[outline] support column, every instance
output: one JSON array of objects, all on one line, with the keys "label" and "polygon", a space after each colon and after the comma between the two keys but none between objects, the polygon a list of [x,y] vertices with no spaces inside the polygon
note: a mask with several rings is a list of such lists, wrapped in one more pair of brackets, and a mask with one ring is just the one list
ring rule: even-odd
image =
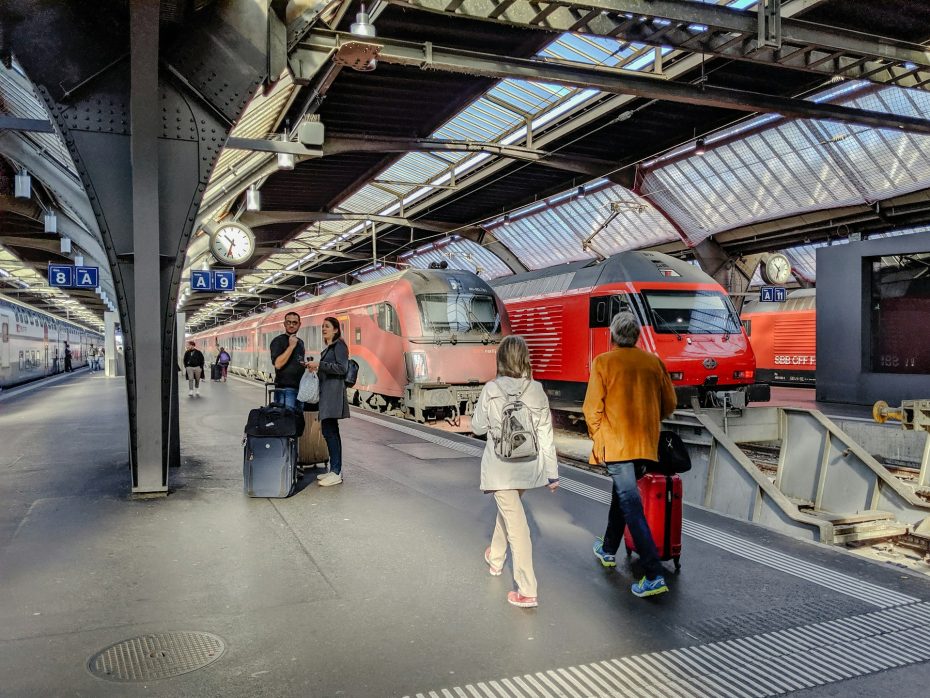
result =
[{"label": "support column", "polygon": [[692,249],[703,271],[714,278],[730,295],[736,311],[740,312],[753,275],[762,258],[761,253],[738,258],[731,257],[720,244],[711,238],[707,238]]},{"label": "support column", "polygon": [[119,321],[118,312],[104,312],[105,333],[104,344],[105,354],[104,369],[106,377],[115,377],[122,375],[119,370],[119,359],[115,337],[116,327]]},{"label": "support column", "polygon": [[159,0],[136,0],[130,3],[130,61],[131,79],[130,102],[132,185],[134,308],[132,330],[137,416],[137,443],[133,492],[167,492],[167,485],[162,466],[161,361],[161,304],[158,156],[158,138],[160,134],[159,110],[153,107],[152,98],[159,94],[158,76],[159,38]]}]

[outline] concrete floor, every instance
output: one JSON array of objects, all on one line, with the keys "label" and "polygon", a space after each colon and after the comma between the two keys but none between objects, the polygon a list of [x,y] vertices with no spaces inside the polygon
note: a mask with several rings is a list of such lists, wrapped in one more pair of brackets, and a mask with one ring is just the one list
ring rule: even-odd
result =
[{"label": "concrete floor", "polygon": [[[478,459],[468,453],[470,440],[445,434],[460,450],[406,425],[365,415],[342,422],[346,456],[343,486],[320,489],[310,474],[296,494],[287,500],[248,499],[241,492],[241,438],[247,410],[263,400],[262,386],[238,381],[205,384],[200,399],[181,398],[184,465],[172,474],[171,495],[160,500],[130,500],[126,454],[126,409],[123,382],[98,376],[77,376],[0,402],[0,623],[0,693],[4,696],[87,695],[359,696],[452,695],[531,695],[506,677],[552,676],[548,695],[609,695],[606,678],[583,689],[550,671],[674,649],[698,653],[744,637],[782,638],[780,633],[880,611],[880,603],[857,598],[854,591],[870,584],[916,609],[930,597],[930,583],[911,574],[689,508],[687,522],[760,544],[789,560],[843,572],[839,590],[808,579],[790,565],[773,566],[726,552],[709,537],[685,536],[681,574],[668,576],[672,592],[656,600],[637,600],[628,592],[633,575],[626,562],[605,571],[590,553],[591,542],[602,532],[607,507],[597,498],[609,488],[603,478],[567,468],[563,475],[575,488],[527,493],[541,606],[534,610],[513,609],[504,598],[512,586],[509,564],[502,577],[489,577],[482,559],[495,515],[492,499],[478,491]],[[141,634],[203,630],[224,639],[227,651],[210,666],[183,675],[144,683],[116,683],[95,678],[87,669],[88,658],[109,645]],[[923,695],[930,673],[922,656],[908,656],[906,667],[884,672],[856,659],[858,677],[843,681],[839,673],[801,695],[882,695],[892,682],[899,697]],[[760,684],[750,691],[751,678],[708,668],[701,695],[774,695]],[[628,689],[627,695],[672,695],[674,691]],[[930,633],[930,621],[914,620],[913,633]],[[807,686],[800,670],[794,688]]]}]

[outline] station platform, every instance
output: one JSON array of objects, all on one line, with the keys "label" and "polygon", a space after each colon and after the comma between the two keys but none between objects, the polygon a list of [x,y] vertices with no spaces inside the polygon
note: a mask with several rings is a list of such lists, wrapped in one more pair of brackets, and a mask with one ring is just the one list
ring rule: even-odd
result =
[{"label": "station platform", "polygon": [[[667,574],[671,592],[655,599],[636,599],[628,589],[636,574],[621,557],[615,570],[603,569],[590,550],[606,521],[609,484],[604,477],[565,466],[560,492],[532,491],[524,497],[532,530],[540,603],[537,609],[515,609],[505,601],[512,584],[509,560],[502,577],[489,577],[483,558],[495,517],[494,502],[477,488],[481,442],[362,412],[342,422],[345,456],[343,485],[320,489],[311,470],[288,500],[250,499],[242,494],[242,429],[248,410],[263,400],[263,386],[239,380],[204,384],[200,398],[181,397],[183,465],[173,472],[169,497],[139,501],[128,498],[126,399],[122,381],[84,374],[0,400],[0,694],[7,696],[89,695],[96,696],[428,696],[432,697],[639,696],[925,696],[930,674],[930,579],[687,506],[681,572]],[[121,654],[103,679],[95,655],[115,645]]]}]

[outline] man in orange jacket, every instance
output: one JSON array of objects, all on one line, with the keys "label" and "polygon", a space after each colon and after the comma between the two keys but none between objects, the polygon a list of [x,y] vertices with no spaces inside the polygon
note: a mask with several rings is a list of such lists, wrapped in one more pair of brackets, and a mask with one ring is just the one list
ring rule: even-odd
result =
[{"label": "man in orange jacket", "polygon": [[610,326],[612,349],[594,359],[583,407],[583,411],[593,445],[590,462],[605,465],[613,481],[612,496],[605,535],[594,543],[594,553],[605,567],[616,567],[615,556],[623,538],[624,529],[628,526],[645,570],[645,577],[632,585],[632,594],[642,597],[660,594],[668,591],[658,553],[645,517],[637,484],[636,465],[637,461],[657,461],[657,449],[661,420],[673,412],[677,403],[674,387],[663,363],[658,357],[635,347],[641,329],[632,313],[622,312],[614,317]]}]

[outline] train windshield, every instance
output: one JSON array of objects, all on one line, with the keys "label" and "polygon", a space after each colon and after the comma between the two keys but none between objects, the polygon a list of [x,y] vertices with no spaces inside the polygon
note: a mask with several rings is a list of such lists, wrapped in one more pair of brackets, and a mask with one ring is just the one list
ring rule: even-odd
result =
[{"label": "train windshield", "polygon": [[433,336],[442,335],[477,335],[496,334],[500,332],[500,316],[494,297],[489,295],[463,294],[420,294],[417,298],[424,334]]},{"label": "train windshield", "polygon": [[677,334],[721,334],[728,335],[740,332],[740,323],[728,298],[722,293],[710,291],[643,291],[642,295],[648,308],[654,330],[658,333]]}]

